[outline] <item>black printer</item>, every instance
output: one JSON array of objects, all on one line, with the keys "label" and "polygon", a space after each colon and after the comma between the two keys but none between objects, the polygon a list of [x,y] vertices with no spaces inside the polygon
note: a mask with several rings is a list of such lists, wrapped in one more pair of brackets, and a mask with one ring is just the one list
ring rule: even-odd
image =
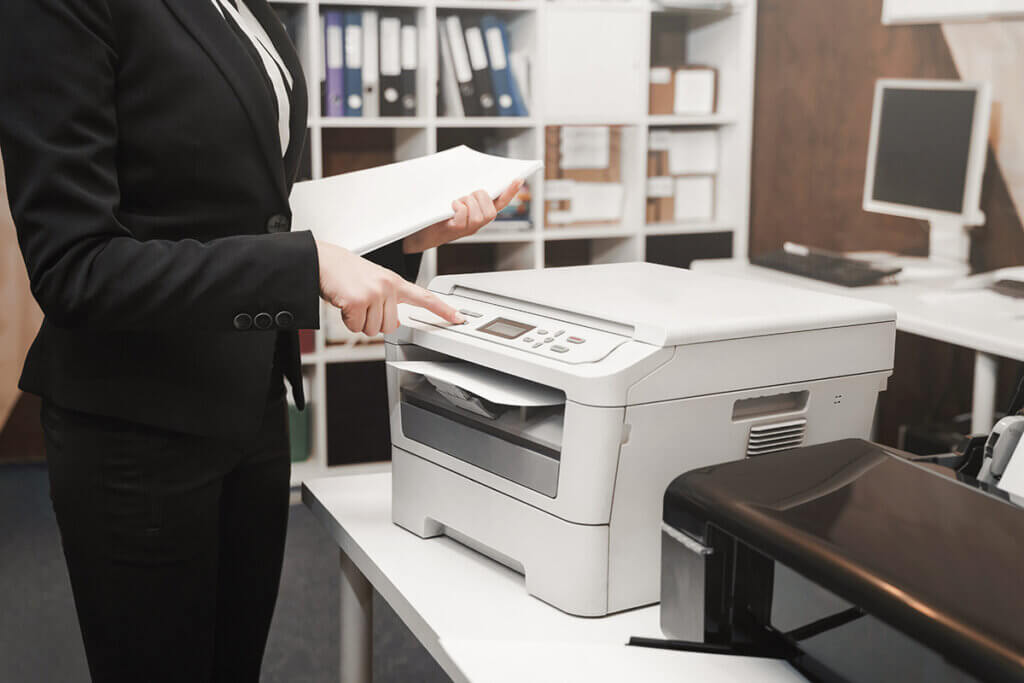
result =
[{"label": "black printer", "polygon": [[873,443],[851,439],[697,469],[679,477],[667,488],[664,503],[661,622],[666,647],[785,658],[812,680],[860,682],[1024,681],[1024,509],[956,478],[952,471],[910,462]]}]

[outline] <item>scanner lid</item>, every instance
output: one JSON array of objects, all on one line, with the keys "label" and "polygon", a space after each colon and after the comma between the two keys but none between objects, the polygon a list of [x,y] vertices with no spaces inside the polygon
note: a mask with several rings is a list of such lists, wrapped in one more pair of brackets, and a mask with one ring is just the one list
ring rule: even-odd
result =
[{"label": "scanner lid", "polygon": [[502,304],[518,309],[571,320],[619,333],[656,346],[671,346],[872,323],[895,321],[895,311],[885,305],[769,283],[718,276],[649,263],[637,262],[441,276],[433,279],[428,287],[435,292]]},{"label": "scanner lid", "polygon": [[676,478],[667,488],[663,507],[665,524],[702,539],[709,524],[932,648],[982,680],[1024,680],[1024,592],[1019,589],[1024,568],[1021,540],[1024,536],[1024,510],[951,470],[910,462],[873,443],[857,439],[846,439],[695,469]]}]

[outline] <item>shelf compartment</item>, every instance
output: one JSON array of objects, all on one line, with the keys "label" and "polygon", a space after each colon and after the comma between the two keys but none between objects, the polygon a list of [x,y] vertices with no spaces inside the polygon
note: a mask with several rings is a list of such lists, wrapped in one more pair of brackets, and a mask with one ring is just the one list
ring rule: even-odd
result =
[{"label": "shelf compartment", "polygon": [[635,235],[594,239],[568,239],[544,243],[544,267],[558,267],[602,263],[611,263],[627,261],[635,261],[639,259],[639,243]]},{"label": "shelf compartment", "polygon": [[647,235],[645,245],[646,261],[681,268],[689,268],[693,260],[702,259],[729,258],[733,256],[733,245],[734,237],[732,232],[715,232],[717,233],[661,235]]},{"label": "shelf compartment", "polygon": [[465,273],[528,269],[535,267],[534,248],[532,241],[512,242],[457,241],[437,248],[437,271],[438,275]]}]

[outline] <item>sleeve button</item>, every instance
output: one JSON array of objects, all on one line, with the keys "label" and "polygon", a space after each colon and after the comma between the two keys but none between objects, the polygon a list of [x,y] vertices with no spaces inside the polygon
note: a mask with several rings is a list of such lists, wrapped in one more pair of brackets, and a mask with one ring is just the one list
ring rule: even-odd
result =
[{"label": "sleeve button", "polygon": [[267,222],[267,230],[271,233],[280,233],[289,231],[290,227],[290,220],[286,215],[277,214],[269,218]]},{"label": "sleeve button", "polygon": [[253,317],[246,313],[240,313],[234,317],[233,322],[235,329],[242,331],[250,329],[253,323]]},{"label": "sleeve button", "polygon": [[294,321],[293,314],[289,311],[285,310],[277,313],[275,317],[275,322],[278,328],[287,329],[291,328]]},{"label": "sleeve button", "polygon": [[261,330],[269,329],[273,323],[273,318],[269,313],[261,312],[254,317],[254,323],[256,327]]}]

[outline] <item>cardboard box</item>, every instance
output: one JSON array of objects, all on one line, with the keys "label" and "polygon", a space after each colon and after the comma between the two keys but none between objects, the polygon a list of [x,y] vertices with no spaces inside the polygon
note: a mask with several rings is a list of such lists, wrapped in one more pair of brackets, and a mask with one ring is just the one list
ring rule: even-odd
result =
[{"label": "cardboard box", "polygon": [[649,177],[646,184],[646,204],[647,210],[646,219],[649,224],[673,222],[674,218],[675,188],[675,179],[667,176]]},{"label": "cardboard box", "polygon": [[667,66],[651,66],[649,80],[649,112],[653,115],[665,115],[673,113],[675,100],[674,68]]},{"label": "cardboard box", "polygon": [[[608,126],[608,166],[604,168],[583,168],[563,169],[561,165],[562,151],[562,126],[548,126],[545,131],[545,180],[568,180],[587,183],[622,183],[622,133],[621,126]],[[545,192],[544,213],[545,225],[562,226],[571,225],[579,221],[564,222],[560,218],[554,222],[549,219],[551,212],[572,211],[571,201],[567,199],[550,199]],[[603,224],[617,224],[621,219],[602,221],[585,221],[586,225]]]}]

